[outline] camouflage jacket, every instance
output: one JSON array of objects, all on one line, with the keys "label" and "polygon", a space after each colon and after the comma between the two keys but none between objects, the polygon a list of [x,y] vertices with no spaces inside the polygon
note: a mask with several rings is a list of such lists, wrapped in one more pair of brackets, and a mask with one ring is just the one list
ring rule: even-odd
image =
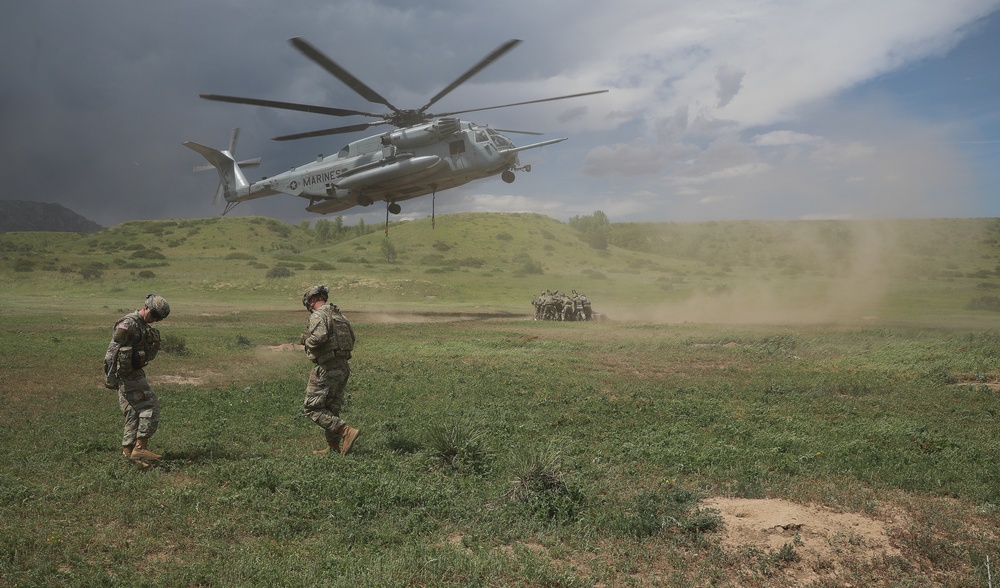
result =
[{"label": "camouflage jacket", "polygon": [[349,359],[355,343],[355,335],[349,321],[340,311],[336,305],[326,303],[317,309],[311,314],[307,329],[303,334],[302,340],[305,348],[306,355],[315,363],[320,364],[328,362],[336,358]]}]

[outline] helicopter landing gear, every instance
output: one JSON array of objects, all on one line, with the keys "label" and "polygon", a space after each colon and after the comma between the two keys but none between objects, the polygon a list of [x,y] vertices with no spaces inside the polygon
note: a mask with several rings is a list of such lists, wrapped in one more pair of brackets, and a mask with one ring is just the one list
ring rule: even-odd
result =
[{"label": "helicopter landing gear", "polygon": [[530,164],[520,167],[512,167],[505,171],[501,173],[501,178],[504,182],[509,184],[514,182],[516,178],[514,171],[523,171],[527,173],[531,171],[531,165]]},{"label": "helicopter landing gear", "polygon": [[396,215],[400,214],[401,210],[401,206],[394,202],[390,202],[392,203],[387,203],[387,210],[388,212]]}]

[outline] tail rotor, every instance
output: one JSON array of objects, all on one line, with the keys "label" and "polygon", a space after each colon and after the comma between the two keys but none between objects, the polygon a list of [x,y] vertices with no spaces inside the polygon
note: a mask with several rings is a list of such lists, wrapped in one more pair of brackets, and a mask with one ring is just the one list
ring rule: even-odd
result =
[{"label": "tail rotor", "polygon": [[[224,152],[235,160],[235,149],[241,129],[237,127],[232,130],[228,150]],[[257,167],[261,162],[261,157],[254,158],[237,162],[237,164],[240,168]],[[216,205],[222,200],[224,192],[224,185],[221,179],[213,200],[213,204]],[[194,171],[216,170],[216,167],[210,164],[202,164],[194,166]]]}]

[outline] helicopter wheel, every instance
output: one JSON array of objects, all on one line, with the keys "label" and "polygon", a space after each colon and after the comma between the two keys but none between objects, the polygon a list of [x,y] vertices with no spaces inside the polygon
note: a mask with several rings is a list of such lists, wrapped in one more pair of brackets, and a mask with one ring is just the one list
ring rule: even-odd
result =
[{"label": "helicopter wheel", "polygon": [[509,184],[514,182],[516,178],[515,174],[509,170],[505,170],[501,175],[501,179],[505,182]]},{"label": "helicopter wheel", "polygon": [[396,215],[400,214],[401,210],[401,206],[398,204],[393,202],[388,204],[387,207],[388,212],[392,213],[392,214]]}]

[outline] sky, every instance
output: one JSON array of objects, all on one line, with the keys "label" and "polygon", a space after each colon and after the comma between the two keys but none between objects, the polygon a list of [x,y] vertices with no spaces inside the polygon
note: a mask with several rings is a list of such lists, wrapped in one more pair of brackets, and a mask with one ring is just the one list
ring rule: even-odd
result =
[{"label": "sky", "polygon": [[[521,163],[533,166],[510,185],[494,177],[437,194],[435,214],[480,211],[539,213],[563,221],[600,210],[613,222],[955,217],[999,217],[1000,209],[1000,0],[702,0],[535,1],[245,0],[146,2],[131,0],[6,2],[0,34],[0,199],[56,202],[106,227],[130,220],[200,218],[221,215],[223,204],[212,204],[218,180],[213,172],[194,173],[202,158],[182,145],[187,139],[225,149],[233,127],[241,128],[236,157],[264,159],[247,177],[274,175],[389,127],[375,127],[367,132],[275,143],[271,137],[364,121],[202,100],[199,93],[214,93],[380,112],[384,107],[369,103],[293,48],[288,39],[302,37],[400,108],[416,108],[509,38],[524,42],[434,105],[433,111],[461,110],[604,89],[606,94],[462,115],[479,124],[545,133],[542,137],[511,136],[519,144],[563,136],[568,141],[521,153]],[[324,217],[306,212],[304,199],[279,195],[238,205],[230,216],[265,215],[295,224]],[[386,209],[380,204],[343,211],[345,224],[382,222]],[[422,218],[431,214],[431,198],[404,201],[401,218]]]}]

